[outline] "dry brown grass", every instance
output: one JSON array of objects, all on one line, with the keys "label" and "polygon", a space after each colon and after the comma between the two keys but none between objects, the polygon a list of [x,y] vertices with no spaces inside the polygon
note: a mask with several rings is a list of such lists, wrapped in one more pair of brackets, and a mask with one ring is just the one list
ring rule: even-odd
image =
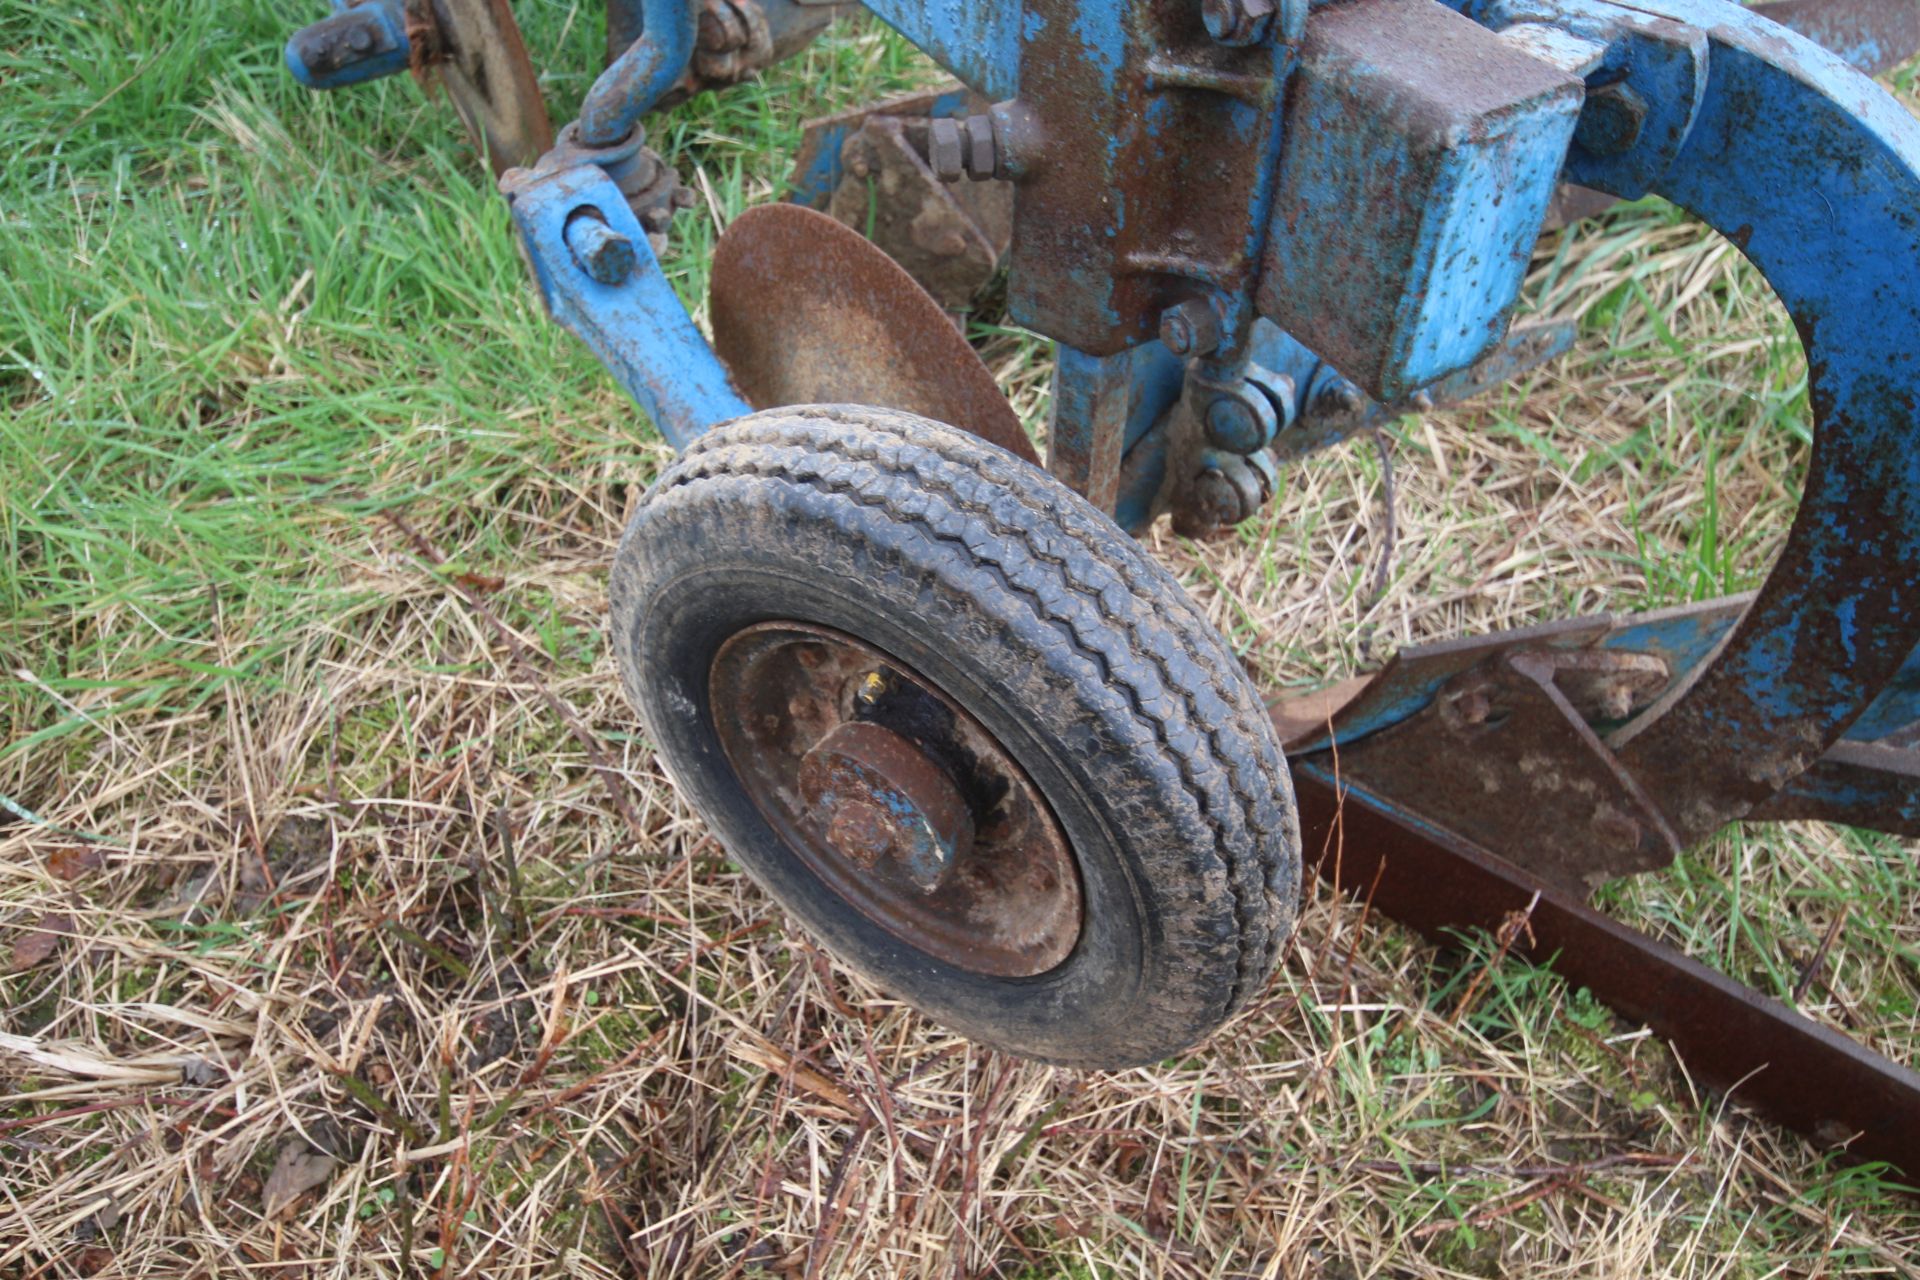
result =
[{"label": "dry brown grass", "polygon": [[[485,518],[519,547],[514,563],[443,573],[428,553],[460,553],[470,525],[344,524],[331,536],[359,604],[313,622],[267,681],[221,683],[196,710],[115,724],[0,767],[0,788],[36,816],[0,815],[0,955],[51,924],[51,953],[0,983],[0,1276],[145,1275],[1444,1277],[1919,1274],[1920,1211],[1825,1164],[1808,1144],[1695,1091],[1660,1045],[1530,969],[1501,964],[1471,1017],[1452,1016],[1486,949],[1445,957],[1353,905],[1318,893],[1265,997],[1200,1052],[1153,1069],[1095,1075],[1031,1066],[960,1042],[850,975],[794,932],[677,800],[635,733],[608,655],[555,661],[538,620],[598,635],[607,563],[634,477],[572,471],[562,459]],[[1262,676],[1280,685],[1320,678],[1414,640],[1677,597],[1702,517],[1701,460],[1717,457],[1720,558],[1734,579],[1764,567],[1785,526],[1801,452],[1755,389],[1792,382],[1783,324],[1728,252],[1656,217],[1576,233],[1543,310],[1619,313],[1531,388],[1397,430],[1399,540],[1388,592],[1366,599],[1384,525],[1379,462],[1363,443],[1299,468],[1282,500],[1238,537],[1198,547],[1153,534]],[[1684,875],[1621,894],[1616,908],[1710,954],[1727,925],[1697,881],[1757,876],[1785,947],[1825,924],[1808,869],[1885,856],[1885,846],[1811,829],[1717,842]],[[1912,900],[1857,903],[1894,942],[1836,946],[1822,1012],[1903,1057],[1915,1056]],[[219,614],[210,662],[225,665],[248,646],[251,618]],[[1632,273],[1654,310],[1616,294]],[[1678,352],[1653,337],[1653,313],[1676,332]],[[1619,451],[1650,424],[1648,448]]]}]

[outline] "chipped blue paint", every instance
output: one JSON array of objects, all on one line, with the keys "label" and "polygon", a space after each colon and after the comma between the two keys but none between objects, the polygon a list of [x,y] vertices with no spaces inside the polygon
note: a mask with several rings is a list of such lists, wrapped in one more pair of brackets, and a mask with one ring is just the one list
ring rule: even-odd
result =
[{"label": "chipped blue paint", "polygon": [[1850,740],[1875,741],[1920,722],[1920,649],[1910,655],[1892,680],[1883,688],[1865,713],[1848,728],[1847,736]]},{"label": "chipped blue paint", "polygon": [[[664,275],[642,229],[613,181],[599,167],[587,165],[524,179],[507,190],[511,210],[542,295],[554,319],[582,339],[676,449],[684,449],[701,431],[752,411],[729,382],[725,370]],[[620,285],[596,283],[574,259],[564,233],[571,217],[596,215],[632,243],[637,260],[633,274]]]},{"label": "chipped blue paint", "polygon": [[1099,82],[1108,95],[1117,92],[1117,79],[1127,55],[1128,35],[1126,18],[1129,6],[1109,0],[1094,0],[1078,7],[1070,27],[1079,41],[1087,62],[1101,72]]},{"label": "chipped blue paint", "polygon": [[869,0],[866,7],[972,88],[994,100],[1014,97],[1022,28],[1030,28],[1033,20],[1018,5],[1000,0]]}]

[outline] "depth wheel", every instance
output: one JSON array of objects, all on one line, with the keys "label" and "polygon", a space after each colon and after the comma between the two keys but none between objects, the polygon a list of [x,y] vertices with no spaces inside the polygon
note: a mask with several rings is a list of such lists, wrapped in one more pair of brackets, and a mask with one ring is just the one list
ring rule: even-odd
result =
[{"label": "depth wheel", "polygon": [[1034,1059],[1106,1069],[1156,1061],[1201,1039],[1260,990],[1294,921],[1299,887],[1299,838],[1288,774],[1261,701],[1225,644],[1173,579],[1114,524],[1044,472],[960,430],[891,410],[838,406],[761,412],[702,436],[647,495],[621,542],[612,578],[613,640],[625,683],[670,775],[734,857],[827,947],[879,985],[967,1036]]}]

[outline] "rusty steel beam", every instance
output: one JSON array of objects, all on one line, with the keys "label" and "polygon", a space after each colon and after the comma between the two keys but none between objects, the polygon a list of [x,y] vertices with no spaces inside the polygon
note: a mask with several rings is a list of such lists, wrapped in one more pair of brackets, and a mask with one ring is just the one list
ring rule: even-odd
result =
[{"label": "rusty steel beam", "polygon": [[1825,1146],[1840,1143],[1849,1159],[1883,1161],[1920,1178],[1920,1075],[1625,925],[1439,828],[1421,824],[1377,798],[1336,782],[1331,755],[1321,754],[1292,762],[1305,848],[1324,878],[1439,943],[1452,943],[1457,929],[1497,930],[1515,913],[1531,913],[1511,950],[1585,987],[1624,1018],[1645,1024],[1668,1041],[1692,1077]]}]

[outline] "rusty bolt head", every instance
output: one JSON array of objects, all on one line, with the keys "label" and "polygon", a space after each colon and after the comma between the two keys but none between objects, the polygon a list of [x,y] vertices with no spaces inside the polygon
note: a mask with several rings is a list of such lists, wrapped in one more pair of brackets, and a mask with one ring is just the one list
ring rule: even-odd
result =
[{"label": "rusty bolt head", "polygon": [[1334,416],[1346,416],[1360,413],[1366,407],[1366,398],[1357,385],[1344,378],[1338,378],[1325,384],[1315,395],[1315,407],[1321,413]]},{"label": "rusty bolt head", "polygon": [[1232,479],[1216,468],[1209,467],[1194,478],[1188,491],[1175,506],[1173,524],[1175,532],[1186,537],[1204,537],[1222,528],[1238,524],[1252,514],[1245,495]]},{"label": "rusty bolt head", "polygon": [[614,286],[626,282],[638,262],[634,244],[625,236],[614,231],[596,217],[578,217],[568,224],[565,234],[567,243],[577,262],[592,279],[603,285]]},{"label": "rusty bolt head", "polygon": [[1171,353],[1183,357],[1205,356],[1218,348],[1222,337],[1219,321],[1212,307],[1203,299],[1189,299],[1165,310],[1161,315],[1160,338]]},{"label": "rusty bolt head", "polygon": [[708,52],[720,53],[741,49],[747,46],[751,37],[746,25],[741,16],[727,0],[710,0],[697,20],[698,48]]},{"label": "rusty bolt head", "polygon": [[1442,722],[1456,727],[1481,725],[1491,717],[1493,709],[1487,690],[1476,682],[1447,691],[1438,702]]},{"label": "rusty bolt head", "polygon": [[1616,83],[1593,90],[1588,96],[1576,126],[1575,142],[1594,156],[1616,156],[1631,150],[1639,141],[1645,126],[1648,110],[1646,102],[1626,83]]}]

